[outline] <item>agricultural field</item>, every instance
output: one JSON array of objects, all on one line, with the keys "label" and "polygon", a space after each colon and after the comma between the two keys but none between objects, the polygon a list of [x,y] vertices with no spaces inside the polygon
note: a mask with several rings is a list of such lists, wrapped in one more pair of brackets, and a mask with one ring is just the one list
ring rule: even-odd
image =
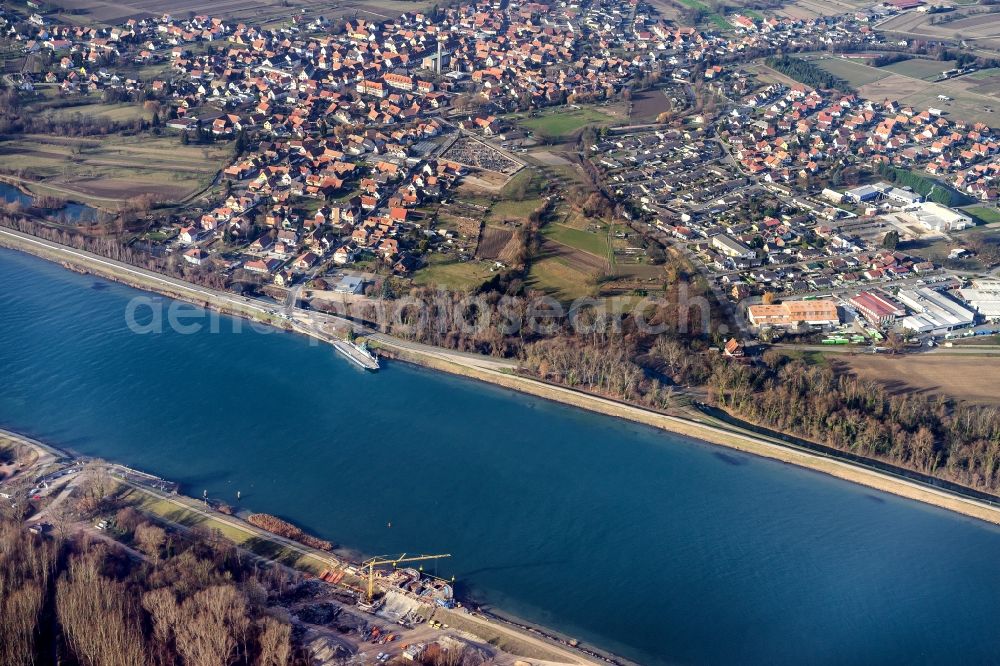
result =
[{"label": "agricultural field", "polygon": [[993,68],[982,69],[965,76],[963,80],[980,80],[991,79],[989,78],[1000,76],[1000,68],[996,67],[991,67]]},{"label": "agricultural field", "polygon": [[497,224],[507,222],[526,222],[531,214],[543,205],[543,200],[539,198],[532,198],[519,201],[511,200],[502,200],[494,204],[491,209],[487,218],[487,222]]},{"label": "agricultural field", "polygon": [[953,68],[958,64],[954,60],[944,61],[932,60],[921,58],[914,58],[888,65],[880,68],[881,70],[903,75],[928,81],[932,81],[938,78],[942,72]]},{"label": "agricultural field", "polygon": [[501,226],[485,225],[482,230],[476,252],[476,259],[497,260],[511,264],[513,251],[514,228],[507,226]]},{"label": "agricultural field", "polygon": [[918,12],[905,12],[891,18],[878,26],[882,30],[913,38],[930,39],[962,39],[970,41],[974,40],[975,47],[981,50],[1000,48],[1000,13],[991,13],[983,12],[978,8],[961,8],[948,17],[957,16],[956,20],[943,23],[931,24],[934,15]]},{"label": "agricultural field", "polygon": [[203,14],[232,20],[253,19],[257,24],[272,25],[286,24],[293,14],[307,20],[320,16],[330,19],[353,15],[370,20],[384,20],[408,11],[426,10],[433,2],[398,0],[225,0],[220,3],[207,0],[169,0],[165,3],[154,0],[50,0],[49,4],[66,10],[60,16],[61,21],[89,24],[96,23],[119,24],[130,18],[145,18],[170,13],[180,16]]},{"label": "agricultural field", "polygon": [[180,200],[208,186],[231,156],[231,149],[228,143],[183,146],[177,136],[109,136],[96,138],[43,135],[24,135],[13,139],[0,141],[3,170],[40,184],[31,187],[42,192],[107,207],[109,203],[151,193],[158,200],[167,202]]},{"label": "agricultural field", "polygon": [[654,89],[634,94],[632,98],[629,120],[636,123],[654,122],[660,114],[671,110],[672,105],[666,91],[662,89]]},{"label": "agricultural field", "polygon": [[788,86],[800,85],[798,81],[769,67],[762,62],[758,62],[744,66],[748,72],[753,73],[762,84],[767,84],[776,83]]},{"label": "agricultural field", "polygon": [[[893,74],[857,89],[864,98],[876,100],[894,99],[905,105],[909,105],[918,109],[939,108],[950,117],[971,122],[983,122],[992,126],[1000,125],[1000,115],[996,112],[1000,107],[1000,97],[995,94],[986,95],[972,91],[968,81],[956,79],[934,83],[898,74]],[[950,97],[950,101],[939,100],[939,95]]]},{"label": "agricultural field", "polygon": [[560,223],[548,223],[542,230],[543,235],[548,239],[571,248],[592,254],[598,257],[607,257],[609,253],[608,233],[605,227],[595,231],[577,229]]},{"label": "agricultural field", "polygon": [[824,16],[833,16],[857,10],[870,4],[862,1],[850,0],[793,0],[784,4],[776,11],[771,10],[780,16],[784,16],[796,19],[806,20]]},{"label": "agricultural field", "polygon": [[671,0],[650,0],[649,4],[655,8],[664,19],[676,22],[680,16],[679,6]]},{"label": "agricultural field", "polygon": [[952,82],[961,88],[970,93],[1000,98],[1000,68],[990,68],[957,79],[953,79]]},{"label": "agricultural field", "polygon": [[[816,55],[809,59],[816,65],[848,82],[865,98],[875,100],[892,99],[919,109],[939,108],[949,116],[971,122],[981,121],[994,126],[1000,119],[993,107],[1000,107],[1000,71],[940,81],[934,81],[942,72],[953,67],[955,62],[916,58],[879,68],[866,64],[862,60]],[[940,99],[941,95],[951,98],[947,101]]]},{"label": "agricultural field", "polygon": [[[863,379],[875,381],[898,393],[914,392],[935,395],[944,395],[958,400],[979,404],[998,404],[1000,393],[1000,357],[957,355],[943,354],[926,354],[895,357],[865,354],[851,355],[839,355],[831,362],[838,371],[852,373]],[[971,376],[977,377],[977,381],[968,381]]]},{"label": "agricultural field", "polygon": [[532,263],[529,280],[533,287],[544,291],[561,300],[571,300],[587,295],[596,295],[598,282],[609,272],[609,266],[606,235],[604,238],[604,255],[594,254],[591,249],[600,249],[596,235],[559,224],[549,223],[542,230],[543,240],[540,255]]},{"label": "agricultural field", "polygon": [[866,64],[860,59],[851,59],[836,57],[821,57],[811,61],[816,65],[826,71],[846,81],[850,86],[857,88],[878,81],[892,74]]},{"label": "agricultural field", "polygon": [[565,140],[588,124],[607,124],[617,119],[610,114],[603,111],[599,107],[591,106],[581,106],[576,108],[560,107],[544,111],[533,117],[522,118],[518,121],[520,125],[542,137],[553,140]]},{"label": "agricultural field", "polygon": [[116,104],[95,103],[81,106],[73,106],[48,109],[41,113],[62,120],[68,120],[78,115],[90,118],[103,118],[116,122],[128,122],[140,119],[150,121],[154,113],[137,104],[122,103]]}]

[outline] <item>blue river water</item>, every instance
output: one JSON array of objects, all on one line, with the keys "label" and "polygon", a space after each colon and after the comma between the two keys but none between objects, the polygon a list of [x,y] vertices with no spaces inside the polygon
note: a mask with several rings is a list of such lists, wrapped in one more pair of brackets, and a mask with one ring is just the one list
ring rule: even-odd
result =
[{"label": "blue river water", "polygon": [[469,381],[389,361],[378,375],[359,372],[328,348],[292,334],[234,329],[235,320],[221,318],[216,331],[195,315],[183,323],[205,325],[199,332],[133,332],[126,323],[131,301],[141,324],[173,302],[0,249],[0,425],[80,452],[119,461],[179,481],[188,494],[208,493],[248,509],[275,512],[345,547],[365,553],[448,552],[454,556],[437,566],[438,574],[458,577],[461,592],[644,664],[750,664],[999,663],[1000,653],[993,632],[1000,613],[1000,528],[814,473]]}]

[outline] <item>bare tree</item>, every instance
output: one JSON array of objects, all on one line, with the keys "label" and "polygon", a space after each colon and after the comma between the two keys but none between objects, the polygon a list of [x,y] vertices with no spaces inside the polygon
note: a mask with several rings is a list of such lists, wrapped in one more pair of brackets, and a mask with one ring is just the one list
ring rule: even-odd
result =
[{"label": "bare tree", "polygon": [[142,606],[149,614],[152,620],[153,630],[153,639],[158,651],[161,663],[170,664],[175,662],[174,641],[175,633],[180,617],[180,607],[173,592],[165,588],[161,588],[144,593],[142,600]]},{"label": "bare tree", "polygon": [[104,576],[100,573],[105,557],[105,549],[98,547],[72,559],[67,570],[58,580],[56,588],[56,602],[58,615],[68,647],[81,663],[96,666],[143,666],[145,662],[142,633],[138,620],[140,616],[135,598],[124,583]]},{"label": "bare tree", "polygon": [[188,666],[216,666],[230,663],[236,656],[238,647],[245,649],[247,632],[249,625],[246,602],[241,593],[232,585],[216,585],[200,591],[184,602],[182,606],[182,620],[177,626],[177,648]]},{"label": "bare tree", "polygon": [[148,523],[142,523],[135,528],[135,540],[140,549],[152,559],[156,565],[160,562],[163,547],[166,541],[166,531],[159,527]]},{"label": "bare tree", "polygon": [[258,640],[259,649],[258,666],[285,666],[289,663],[291,655],[291,626],[270,617],[264,617],[260,623],[260,632]]}]

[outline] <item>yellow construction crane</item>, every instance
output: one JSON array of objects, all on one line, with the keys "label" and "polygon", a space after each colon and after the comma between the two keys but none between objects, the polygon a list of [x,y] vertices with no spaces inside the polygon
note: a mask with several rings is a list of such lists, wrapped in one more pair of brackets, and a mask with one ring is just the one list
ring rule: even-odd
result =
[{"label": "yellow construction crane", "polygon": [[370,603],[374,597],[375,567],[383,565],[390,564],[395,567],[402,563],[408,563],[420,561],[433,560],[451,557],[451,554],[425,555],[416,555],[408,557],[404,553],[396,557],[389,557],[381,556],[372,558],[363,562],[363,566],[368,568],[367,601]]}]

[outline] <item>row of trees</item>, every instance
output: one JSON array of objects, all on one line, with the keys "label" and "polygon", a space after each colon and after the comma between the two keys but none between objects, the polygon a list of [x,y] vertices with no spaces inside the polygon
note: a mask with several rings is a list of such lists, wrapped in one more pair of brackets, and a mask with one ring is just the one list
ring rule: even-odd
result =
[{"label": "row of trees", "polygon": [[822,89],[836,89],[846,93],[854,92],[846,81],[824,70],[811,62],[786,55],[768,57],[765,62],[770,67],[800,82],[812,87]]},{"label": "row of trees", "polygon": [[945,398],[909,394],[893,395],[882,385],[837,372],[828,366],[811,366],[774,351],[765,353],[765,364],[757,367],[724,363],[716,363],[708,382],[711,401],[718,406],[748,421],[795,435],[861,456],[887,462],[969,487],[994,493],[1000,490],[1000,410],[954,403]]},{"label": "row of trees", "polygon": [[[76,231],[54,227],[14,214],[0,215],[0,225],[55,242],[145,269],[155,271],[215,289],[222,289],[228,286],[227,278],[222,272],[209,269],[205,266],[191,266],[175,253],[162,257],[125,245],[114,235],[87,235]],[[129,210],[122,210],[111,219],[109,225],[115,233],[122,233],[136,213]],[[246,284],[251,284],[249,277]]]}]

